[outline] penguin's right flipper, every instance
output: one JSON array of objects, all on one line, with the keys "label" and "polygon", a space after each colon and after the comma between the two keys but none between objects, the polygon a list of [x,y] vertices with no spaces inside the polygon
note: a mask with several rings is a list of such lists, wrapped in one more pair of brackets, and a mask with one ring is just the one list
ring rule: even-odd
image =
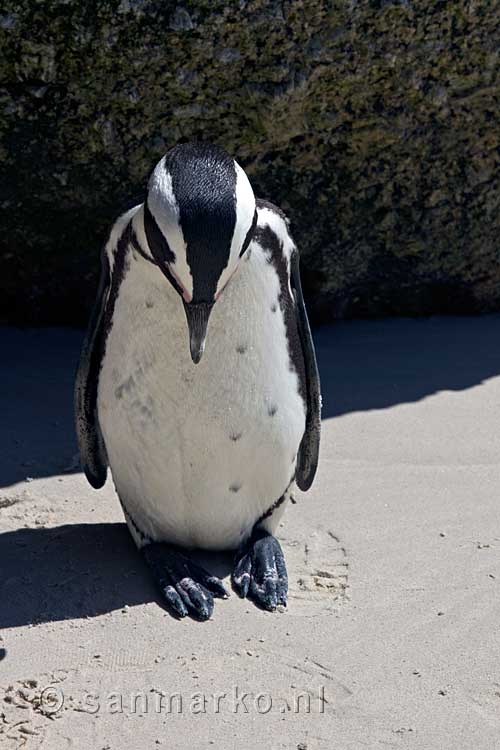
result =
[{"label": "penguin's right flipper", "polygon": [[306,396],[307,402],[305,431],[298,452],[296,471],[296,481],[299,488],[303,491],[307,491],[312,484],[317,468],[319,455],[321,420],[321,402],[320,383],[315,351],[301,287],[299,264],[299,254],[296,249],[292,254],[291,261],[291,284],[293,291],[296,305],[298,329],[304,360],[307,392]]},{"label": "penguin's right flipper", "polygon": [[206,620],[211,617],[214,607],[214,597],[228,598],[228,594],[221,580],[190,559],[176,546],[164,543],[151,542],[141,548],[141,552],[154,577],[156,583],[174,615],[181,618],[189,614],[199,620]]},{"label": "penguin's right flipper", "polygon": [[76,378],[75,390],[76,429],[82,465],[89,483],[96,489],[102,487],[106,481],[108,461],[97,414],[97,391],[99,374],[104,345],[104,321],[111,280],[108,258],[104,250],[101,260],[101,276],[96,300],[83,346]]}]

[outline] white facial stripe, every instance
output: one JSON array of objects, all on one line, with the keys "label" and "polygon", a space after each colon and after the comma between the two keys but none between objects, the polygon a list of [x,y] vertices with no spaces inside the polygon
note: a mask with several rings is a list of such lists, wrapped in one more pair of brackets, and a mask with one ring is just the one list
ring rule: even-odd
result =
[{"label": "white facial stripe", "polygon": [[150,179],[148,190],[148,205],[160,230],[166,239],[175,256],[175,263],[170,266],[170,270],[184,291],[184,300],[191,301],[193,293],[193,279],[186,257],[186,245],[180,223],[178,205],[173,190],[171,174],[164,167],[164,157],[156,167]]},{"label": "white facial stripe", "polygon": [[236,222],[231,244],[230,257],[227,265],[220,277],[217,286],[216,297],[218,297],[234,272],[238,261],[240,252],[244,241],[253,221],[255,209],[255,199],[252,188],[246,174],[237,162],[235,162],[236,174],[237,178],[236,183]]}]

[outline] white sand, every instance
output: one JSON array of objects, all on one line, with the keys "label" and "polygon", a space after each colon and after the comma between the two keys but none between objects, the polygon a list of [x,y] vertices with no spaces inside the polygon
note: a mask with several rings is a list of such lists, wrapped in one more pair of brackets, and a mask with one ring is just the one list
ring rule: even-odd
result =
[{"label": "white sand", "polygon": [[[111,486],[95,493],[75,469],[71,414],[71,382],[81,334],[66,331],[2,332],[0,415],[0,520],[0,628],[0,748],[114,750],[145,748],[333,749],[492,750],[500,745],[500,316],[340,324],[317,333],[325,406],[320,470],[314,488],[287,511],[281,531],[292,590],[286,612],[267,614],[235,596],[217,604],[212,622],[174,621],[159,605],[148,574],[129,539]],[[65,704],[53,715],[49,692],[40,692],[50,686]],[[208,558],[212,568],[228,572],[227,558]],[[182,713],[175,698],[168,713],[169,695],[182,695]],[[247,711],[236,700],[244,694]]]}]

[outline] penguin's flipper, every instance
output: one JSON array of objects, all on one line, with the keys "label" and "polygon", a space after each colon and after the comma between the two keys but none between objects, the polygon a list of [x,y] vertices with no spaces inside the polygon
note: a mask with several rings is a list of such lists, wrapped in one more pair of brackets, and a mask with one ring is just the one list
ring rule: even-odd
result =
[{"label": "penguin's flipper", "polygon": [[103,252],[101,260],[101,276],[96,300],[83,346],[76,378],[75,392],[76,429],[82,466],[89,482],[96,490],[102,487],[106,481],[108,461],[97,413],[97,393],[99,373],[104,342],[104,317],[111,283],[109,263],[106,253]]},{"label": "penguin's flipper", "polygon": [[170,609],[175,616],[181,618],[189,614],[197,620],[206,620],[211,617],[214,607],[214,597],[227,598],[228,594],[221,580],[217,577],[209,573],[202,567],[186,556],[179,548],[174,545],[164,543],[150,542],[141,548],[141,552],[147,564],[151,570],[156,583],[163,595]]},{"label": "penguin's flipper", "polygon": [[313,482],[318,462],[320,439],[321,407],[320,382],[313,341],[303,297],[300,278],[299,261],[299,253],[295,248],[291,257],[291,284],[295,300],[299,333],[304,360],[306,381],[307,403],[306,422],[305,431],[299,448],[296,469],[296,481],[299,488],[303,491],[307,491]]}]

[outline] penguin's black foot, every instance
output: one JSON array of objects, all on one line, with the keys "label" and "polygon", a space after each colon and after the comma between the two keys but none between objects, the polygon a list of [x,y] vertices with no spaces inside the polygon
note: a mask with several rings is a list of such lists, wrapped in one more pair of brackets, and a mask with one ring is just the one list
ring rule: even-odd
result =
[{"label": "penguin's black foot", "polygon": [[249,597],[259,606],[270,611],[274,611],[279,604],[286,606],[288,586],[288,580],[284,556],[280,545],[277,539],[263,529],[258,529],[253,531],[248,541],[237,551],[232,578],[234,588],[241,597]]},{"label": "penguin's black foot", "polygon": [[144,559],[151,570],[155,580],[172,612],[178,617],[182,618],[189,614],[197,620],[206,620],[210,618],[213,612],[214,604],[214,597],[228,598],[228,593],[221,580],[187,557],[178,547],[169,544],[152,542],[141,549]]}]

